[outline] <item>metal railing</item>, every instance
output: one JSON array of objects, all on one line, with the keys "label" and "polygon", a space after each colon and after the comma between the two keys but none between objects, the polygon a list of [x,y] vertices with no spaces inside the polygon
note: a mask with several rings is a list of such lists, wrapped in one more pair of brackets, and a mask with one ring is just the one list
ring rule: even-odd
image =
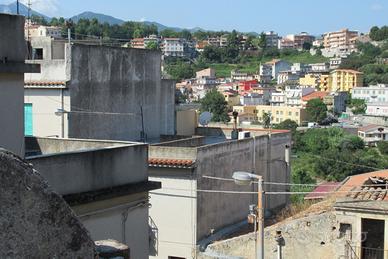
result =
[{"label": "metal railing", "polygon": [[348,243],[346,245],[346,254],[345,258],[348,259],[381,259],[388,258],[388,250],[373,248],[365,247],[353,246]]}]

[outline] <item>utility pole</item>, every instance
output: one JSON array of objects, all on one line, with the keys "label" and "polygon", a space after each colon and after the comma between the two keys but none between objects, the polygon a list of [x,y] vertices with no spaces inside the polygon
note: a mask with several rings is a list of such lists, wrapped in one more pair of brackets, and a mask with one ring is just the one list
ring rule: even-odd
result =
[{"label": "utility pole", "polygon": [[263,178],[262,176],[258,176],[258,204],[257,208],[258,218],[257,216],[258,224],[258,231],[257,248],[258,246],[257,253],[257,259],[264,259],[264,214],[263,195]]}]

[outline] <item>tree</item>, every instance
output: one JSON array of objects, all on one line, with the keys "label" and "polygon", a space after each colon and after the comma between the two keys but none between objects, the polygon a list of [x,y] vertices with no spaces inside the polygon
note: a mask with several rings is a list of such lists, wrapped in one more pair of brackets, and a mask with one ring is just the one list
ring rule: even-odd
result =
[{"label": "tree", "polygon": [[151,41],[147,42],[147,43],[145,47],[147,49],[154,50],[158,50],[159,48],[158,43],[155,41]]},{"label": "tree", "polygon": [[182,79],[191,78],[195,75],[194,70],[192,66],[188,63],[181,61],[176,62],[178,63],[168,64],[166,66],[166,71],[174,80],[181,81]]},{"label": "tree", "polygon": [[230,120],[228,114],[227,110],[228,108],[227,102],[225,100],[223,95],[215,89],[213,89],[206,93],[205,97],[200,100],[201,108],[200,107],[201,112],[208,111],[212,113],[213,114],[212,121],[217,122],[227,122]]},{"label": "tree", "polygon": [[271,115],[268,113],[264,112],[262,117],[263,127],[265,128],[269,128],[271,125]]},{"label": "tree", "polygon": [[377,143],[377,147],[381,154],[386,155],[388,155],[388,142],[386,141],[380,141]]},{"label": "tree", "polygon": [[291,132],[295,132],[298,126],[298,124],[294,121],[290,119],[286,119],[278,124],[274,125],[273,129],[281,129],[290,130]]},{"label": "tree", "polygon": [[355,114],[365,114],[366,108],[367,108],[365,100],[361,99],[354,99],[352,98],[350,102],[349,108],[350,107],[354,115]]},{"label": "tree", "polygon": [[304,42],[302,46],[303,50],[310,50],[312,46],[313,45],[309,42]]},{"label": "tree", "polygon": [[320,98],[316,98],[308,101],[306,106],[306,110],[310,117],[312,121],[320,123],[321,122],[326,118],[327,114],[327,107]]}]

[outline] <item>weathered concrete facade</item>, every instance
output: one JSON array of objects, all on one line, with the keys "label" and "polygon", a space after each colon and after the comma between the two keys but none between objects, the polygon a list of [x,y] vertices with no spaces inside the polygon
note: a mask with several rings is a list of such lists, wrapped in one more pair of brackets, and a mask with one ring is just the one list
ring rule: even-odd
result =
[{"label": "weathered concrete facade", "polygon": [[39,67],[28,66],[24,62],[26,55],[27,47],[24,38],[24,17],[14,15],[0,14],[0,27],[1,31],[0,40],[0,117],[1,124],[0,139],[0,146],[9,150],[21,156],[24,154],[24,124],[23,91],[24,71],[37,72]]},{"label": "weathered concrete facade", "polygon": [[147,258],[149,249],[148,212],[149,203],[147,191],[160,188],[160,183],[148,181],[147,160],[147,144],[140,143],[71,139],[66,140],[54,138],[28,138],[26,145],[28,153],[27,161],[39,170],[54,190],[61,194],[75,212],[81,221],[89,231],[93,240],[115,239],[127,245],[130,249],[130,258]]},{"label": "weathered concrete facade", "polygon": [[2,229],[0,233],[0,258],[94,258],[95,254],[94,247],[94,243],[90,237],[88,232],[77,218],[66,202],[47,185],[45,181],[34,168],[13,154],[4,150],[0,150],[0,202],[1,206],[0,219],[0,225]]},{"label": "weathered concrete facade", "polygon": [[[257,194],[243,194],[209,193],[201,190],[256,191],[256,186],[238,186],[232,181],[217,180],[202,177],[209,176],[231,179],[234,171],[247,171],[262,175],[266,181],[289,182],[289,177],[285,161],[285,146],[290,144],[290,133],[281,133],[273,134],[271,138],[266,135],[240,140],[225,140],[215,144],[205,145],[210,141],[207,137],[178,140],[174,146],[172,141],[165,144],[150,146],[150,165],[149,169],[150,179],[162,182],[162,189],[151,192],[151,202],[156,205],[150,209],[150,216],[158,231],[155,240],[155,251],[150,258],[167,258],[171,256],[186,258],[197,258],[197,246],[212,241],[204,241],[209,237],[225,228],[245,220],[248,213],[248,205],[257,203]],[[266,208],[270,211],[284,206],[288,201],[288,196],[282,195],[266,199]],[[214,140],[217,136],[209,137]]]},{"label": "weathered concrete facade", "polygon": [[[175,134],[175,85],[173,80],[161,80],[161,53],[158,51],[85,45],[75,43],[70,46],[62,41],[56,41],[43,37],[32,41],[33,49],[43,49],[43,60],[30,60],[28,63],[41,64],[42,72],[37,75],[26,74],[26,83],[37,81],[43,85],[52,82],[62,82],[66,84],[65,94],[70,100],[56,100],[49,95],[58,95],[53,87],[45,92],[37,88],[27,87],[26,100],[31,101],[35,114],[46,113],[53,115],[42,117],[45,121],[37,121],[34,130],[44,136],[46,124],[53,124],[56,130],[51,130],[49,135],[56,135],[61,136],[61,119],[54,116],[54,112],[58,109],[63,109],[70,113],[64,114],[66,124],[64,137],[96,139],[128,140],[132,141],[145,140],[158,140],[160,135],[170,135]],[[48,105],[42,106],[41,102]],[[57,109],[51,109],[55,105]]]}]

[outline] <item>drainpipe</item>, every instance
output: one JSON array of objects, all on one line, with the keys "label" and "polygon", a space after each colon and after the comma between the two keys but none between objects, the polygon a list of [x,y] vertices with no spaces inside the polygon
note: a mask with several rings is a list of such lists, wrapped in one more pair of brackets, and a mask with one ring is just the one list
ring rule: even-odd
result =
[{"label": "drainpipe", "polygon": [[[65,132],[64,134],[65,128],[64,130],[65,124],[64,126],[65,122],[65,117],[64,119],[65,113],[63,112],[61,116],[61,138],[64,138]],[[61,110],[64,111],[64,90],[62,87],[61,92]]]}]

